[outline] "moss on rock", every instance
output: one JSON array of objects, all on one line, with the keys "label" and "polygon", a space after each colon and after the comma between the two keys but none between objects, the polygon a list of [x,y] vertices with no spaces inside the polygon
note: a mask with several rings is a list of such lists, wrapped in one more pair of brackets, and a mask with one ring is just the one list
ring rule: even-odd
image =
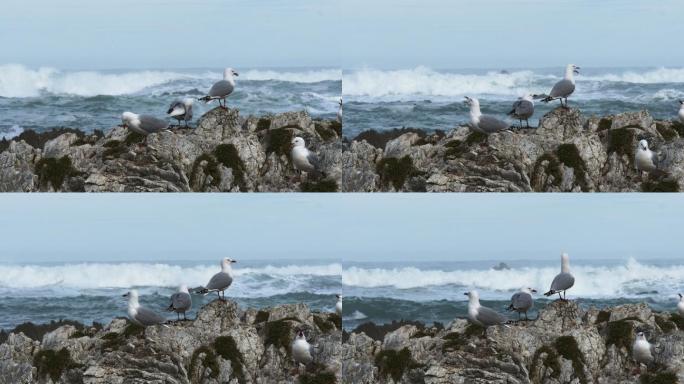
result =
[{"label": "moss on rock", "polygon": [[300,188],[302,192],[338,192],[338,186],[336,181],[331,179],[324,179],[319,181],[311,181],[307,180],[301,183]]},{"label": "moss on rock", "polygon": [[641,375],[639,380],[641,384],[675,384],[679,383],[678,379],[676,374],[671,372],[663,372],[659,373],[645,373]]},{"label": "moss on rock", "polygon": [[403,376],[406,371],[421,366],[412,359],[410,351],[406,347],[398,351],[394,350],[384,350],[378,353],[375,357],[375,364],[378,369],[381,376],[385,377],[389,376],[397,383]]},{"label": "moss on rock", "polygon": [[607,150],[609,154],[614,152],[621,156],[627,156],[630,164],[633,162],[634,154],[634,133],[628,128],[621,128],[610,131],[608,137],[609,140]]},{"label": "moss on rock", "polygon": [[387,157],[380,160],[376,166],[376,170],[380,177],[381,182],[386,188],[390,183],[398,192],[402,188],[410,175],[415,172],[412,159],[407,155],[401,158]]},{"label": "moss on rock", "polygon": [[[214,158],[214,157],[208,154],[202,154],[196,158],[192,168],[189,181],[191,186],[195,192],[205,192],[207,187],[206,183],[202,180],[198,180],[200,167],[204,175],[212,176],[211,177],[210,185],[215,187],[219,185],[221,181],[221,175],[218,167],[218,163]],[[202,162],[207,162],[203,167]]]},{"label": "moss on rock", "polygon": [[586,174],[587,168],[586,164],[582,158],[576,145],[571,143],[568,143],[559,145],[556,151],[556,154],[559,161],[566,166],[574,169],[575,181],[580,187],[582,191],[587,192],[588,188],[586,180]]},{"label": "moss on rock", "polygon": [[484,133],[475,131],[472,131],[467,137],[465,141],[466,145],[470,146],[474,144],[477,144],[482,143],[487,141],[488,135]]},{"label": "moss on rock", "polygon": [[57,382],[65,370],[76,368],[80,366],[72,360],[69,352],[65,347],[57,351],[49,349],[39,351],[34,357],[33,364],[37,369],[39,377],[45,377],[49,376],[53,382]]},{"label": "moss on rock", "polygon": [[289,355],[290,349],[289,347],[292,342],[291,333],[293,331],[288,319],[282,319],[280,320],[267,322],[265,326],[265,332],[264,345],[267,346],[272,345],[279,349],[280,348],[284,348]]},{"label": "moss on rock", "polygon": [[618,349],[623,347],[630,351],[633,343],[633,325],[623,318],[622,320],[614,321],[608,323],[606,329],[606,346],[615,345]]},{"label": "moss on rock", "polygon": [[69,156],[66,155],[59,158],[43,158],[38,161],[35,166],[35,172],[39,178],[39,182],[41,186],[46,185],[50,183],[55,191],[60,190],[66,178],[72,176],[79,174],[73,166]]},{"label": "moss on rock", "polygon": [[205,345],[198,348],[193,352],[188,369],[188,373],[191,383],[198,383],[203,382],[203,371],[199,370],[200,366],[210,369],[210,377],[217,378],[220,372],[220,368],[214,351],[210,347]]},{"label": "moss on rock", "polygon": [[337,382],[334,373],[323,371],[325,372],[309,373],[305,373],[300,376],[299,380],[300,384],[334,384]]},{"label": "moss on rock", "polygon": [[268,311],[259,310],[256,315],[255,318],[255,323],[260,323],[268,321],[270,314]]},{"label": "moss on rock", "polygon": [[246,168],[244,163],[240,157],[237,148],[232,144],[220,144],[214,149],[213,154],[217,162],[224,165],[226,167],[232,169],[232,173],[235,184],[242,190],[246,190],[245,177]]},{"label": "moss on rock", "polygon": [[314,322],[319,329],[324,333],[328,333],[337,327],[331,322],[318,315],[314,315]]},{"label": "moss on rock", "polygon": [[229,336],[219,336],[214,340],[213,345],[214,349],[218,355],[222,357],[223,359],[231,361],[231,367],[234,375],[240,384],[244,384],[246,382],[243,368],[244,362],[243,356],[237,347],[237,345],[233,337]]},{"label": "moss on rock", "polygon": [[601,118],[599,121],[597,131],[603,131],[608,130],[611,128],[612,124],[612,119],[608,118]]},{"label": "moss on rock", "polygon": [[541,177],[545,174],[553,177],[552,185],[558,187],[562,181],[562,174],[559,160],[552,154],[546,153],[538,157],[535,163],[531,179],[531,185],[535,192],[544,192],[547,185],[547,178]]},{"label": "moss on rock", "polygon": [[290,161],[290,150],[291,142],[293,137],[292,133],[289,129],[282,128],[278,129],[274,129],[269,131],[266,139],[266,151],[267,155],[271,153],[275,153],[279,156],[285,155]]},{"label": "moss on rock", "polygon": [[554,346],[559,355],[572,362],[573,370],[575,374],[579,379],[581,384],[586,384],[588,381],[584,373],[585,359],[578,346],[576,339],[572,336],[562,336],[555,339]]},{"label": "moss on rock", "polygon": [[663,178],[658,180],[647,180],[641,183],[641,188],[642,192],[679,192],[680,188],[678,183],[676,180]]}]

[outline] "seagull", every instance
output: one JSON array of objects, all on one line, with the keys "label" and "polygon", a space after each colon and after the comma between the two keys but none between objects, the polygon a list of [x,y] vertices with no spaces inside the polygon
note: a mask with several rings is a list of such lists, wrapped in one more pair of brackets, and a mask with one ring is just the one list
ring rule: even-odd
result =
[{"label": "seagull", "polygon": [[[223,79],[213,84],[211,88],[208,93],[208,95],[198,99],[207,103],[212,100],[218,99],[220,107],[227,109],[227,102],[226,98],[232,93],[235,87],[235,81],[234,77],[239,76],[237,72],[231,68],[226,68],[223,75]],[[221,100],[225,101],[221,104]]]},{"label": "seagull", "polygon": [[130,320],[135,324],[144,327],[159,324],[163,324],[166,320],[166,319],[153,311],[140,305],[138,299],[138,291],[134,289],[122,296],[128,299],[128,315]]},{"label": "seagull", "polygon": [[292,149],[291,150],[291,157],[294,168],[301,173],[302,171],[308,174],[310,173],[318,176],[321,172],[319,170],[320,164],[317,155],[306,148],[304,139],[300,137],[294,137],[291,142]]},{"label": "seagull", "polygon": [[[565,291],[573,286],[575,280],[574,276],[570,273],[569,268],[569,257],[567,253],[563,253],[561,256],[561,273],[555,276],[553,280],[549,291],[543,295],[548,296],[558,293],[561,300],[565,300]],[[563,296],[561,298],[561,292],[563,292]]]},{"label": "seagull", "polygon": [[463,294],[469,297],[468,310],[468,320],[474,324],[486,327],[503,324],[507,321],[506,317],[487,307],[481,306],[479,300],[479,295],[477,291],[473,290]]},{"label": "seagull", "polygon": [[294,359],[297,364],[302,364],[307,365],[313,362],[314,351],[314,347],[306,341],[306,338],[303,331],[299,330],[293,342],[291,347],[292,351],[292,355]]},{"label": "seagull", "polygon": [[635,169],[641,172],[645,171],[647,172],[651,172],[655,171],[658,167],[658,160],[657,155],[648,148],[648,142],[644,139],[639,141],[634,161],[635,165]]},{"label": "seagull", "polygon": [[475,98],[466,97],[465,105],[470,106],[470,121],[472,129],[480,133],[489,134],[508,129],[509,125],[505,122],[489,115],[483,115],[480,110],[479,100]]},{"label": "seagull", "polygon": [[177,313],[178,320],[180,320],[180,314],[182,313],[185,321],[187,320],[186,316],[186,312],[191,308],[192,304],[191,297],[189,293],[188,287],[184,284],[179,287],[179,291],[171,296],[171,302],[167,310],[172,311]]},{"label": "seagull", "polygon": [[511,298],[511,304],[509,305],[508,310],[512,310],[518,312],[520,320],[520,314],[523,313],[525,314],[525,320],[528,320],[527,312],[531,309],[534,305],[532,294],[538,292],[531,288],[522,288],[519,292],[515,293]]},{"label": "seagull", "polygon": [[181,121],[185,121],[185,127],[188,127],[188,123],[192,118],[193,114],[192,109],[194,100],[191,98],[186,98],[182,100],[175,100],[170,106],[167,112],[168,115],[177,120],[179,127]]},{"label": "seagull", "polygon": [[141,115],[126,111],[122,115],[122,126],[132,131],[145,136],[145,143],[149,134],[158,132],[167,129],[169,125],[166,121],[149,115]]},{"label": "seagull", "polygon": [[522,120],[525,120],[527,128],[529,128],[529,123],[528,119],[533,115],[534,111],[534,103],[532,95],[526,94],[518,99],[513,105],[511,110],[507,115],[514,117],[520,121],[520,128],[522,128]]},{"label": "seagull", "polygon": [[339,103],[339,108],[337,114],[337,120],[341,125],[342,123],[343,105],[343,103],[342,98],[340,98]]},{"label": "seagull", "polygon": [[342,295],[338,295],[340,294],[336,295],[337,299],[336,305],[335,308],[337,314],[341,316],[342,314]]},{"label": "seagull", "polygon": [[[205,287],[201,287],[195,290],[196,293],[206,295],[211,292],[216,292],[220,300],[225,300],[225,290],[232,284],[233,278],[231,264],[238,261],[228,258],[221,259],[221,271],[213,276]],[[223,292],[223,299],[221,296],[221,292]]]},{"label": "seagull", "polygon": [[684,123],[684,100],[679,100],[680,104],[680,111],[679,109],[678,115],[680,122]]},{"label": "seagull", "polygon": [[679,297],[679,301],[677,305],[677,309],[680,316],[684,316],[684,297],[680,292]]},{"label": "seagull", "polygon": [[654,360],[653,353],[655,352],[653,347],[648,341],[645,336],[643,332],[637,332],[635,340],[632,350],[632,358],[636,361],[637,365],[637,373],[641,373],[640,369],[643,362],[646,366]]},{"label": "seagull", "polygon": [[[548,103],[548,102],[556,99],[560,99],[561,105],[567,108],[567,98],[573,93],[575,89],[575,85],[574,74],[579,74],[580,67],[573,64],[568,64],[566,68],[564,79],[559,81],[553,87],[550,93],[546,98],[542,99],[543,102]],[[563,99],[565,99],[565,104],[563,103]]]}]

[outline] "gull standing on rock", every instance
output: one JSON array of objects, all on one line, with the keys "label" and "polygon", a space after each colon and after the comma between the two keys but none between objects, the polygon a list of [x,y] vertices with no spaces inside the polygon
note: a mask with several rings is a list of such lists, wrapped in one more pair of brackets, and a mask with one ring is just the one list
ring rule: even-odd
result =
[{"label": "gull standing on rock", "polygon": [[341,316],[342,316],[342,295],[338,295],[340,294],[336,295],[337,299],[336,305],[335,308],[337,314]]},{"label": "gull standing on rock", "polygon": [[[204,101],[206,103],[216,99],[219,101],[219,106],[227,110],[227,98],[233,91],[235,87],[235,77],[240,75],[236,71],[231,68],[226,68],[223,75],[223,79],[213,84],[209,91],[207,95],[197,100]],[[221,104],[221,100],[223,100],[224,104]]]},{"label": "gull standing on rock", "polygon": [[648,142],[644,139],[639,141],[634,161],[636,170],[643,172],[651,172],[655,171],[658,167],[658,162],[657,155],[648,148]]},{"label": "gull standing on rock", "polygon": [[635,341],[633,345],[632,352],[633,358],[637,364],[637,373],[641,373],[641,364],[648,366],[654,359],[653,355],[654,349],[652,345],[648,341],[645,336],[643,332],[638,332],[636,335]]},{"label": "gull standing on rock", "polygon": [[684,297],[680,292],[679,297],[679,301],[677,305],[677,309],[680,316],[684,316]]},{"label": "gull standing on rock", "polygon": [[478,99],[465,96],[465,104],[470,107],[470,122],[471,128],[475,131],[489,135],[489,134],[504,130],[509,129],[509,125],[505,122],[489,115],[483,115],[480,110],[480,104]]},{"label": "gull standing on rock", "polygon": [[[549,291],[543,295],[548,296],[555,294],[559,294],[559,298],[564,301],[566,300],[565,295],[566,295],[565,291],[573,286],[575,281],[574,276],[570,273],[569,262],[569,256],[566,252],[561,255],[561,273],[555,276],[553,280]],[[563,296],[561,298],[561,292],[563,292]]]},{"label": "gull standing on rock", "polygon": [[[205,287],[200,287],[194,291],[200,294],[206,295],[211,292],[216,292],[220,300],[225,300],[225,290],[232,284],[233,278],[231,264],[238,261],[228,258],[221,259],[221,271],[213,276]],[[221,296],[221,292],[223,292],[223,299]]]},{"label": "gull standing on rock", "polygon": [[168,128],[169,124],[164,120],[148,115],[141,115],[126,111],[122,115],[122,126],[132,131],[145,136],[145,140],[144,143],[146,144],[147,137],[149,134],[159,132]]},{"label": "gull standing on rock", "polygon": [[527,312],[531,309],[534,305],[532,294],[538,292],[531,288],[522,288],[519,292],[515,293],[511,298],[511,303],[507,309],[518,312],[519,318],[520,319],[521,312],[525,314],[525,320],[528,320]]},{"label": "gull standing on rock", "polygon": [[511,110],[508,115],[514,117],[520,121],[520,128],[522,128],[522,120],[526,120],[526,127],[529,128],[529,123],[528,119],[534,114],[534,103],[532,95],[526,94],[518,99],[513,105]]},{"label": "gull standing on rock", "polygon": [[[574,74],[579,74],[580,67],[573,64],[568,64],[566,68],[564,79],[556,83],[553,87],[550,93],[546,98],[542,99],[542,101],[547,103],[552,100],[559,99],[561,103],[561,106],[567,108],[568,106],[567,98],[574,92],[575,88],[575,83]],[[565,99],[565,104],[563,103],[563,99]]]},{"label": "gull standing on rock", "polygon": [[192,119],[193,113],[192,109],[194,100],[191,98],[186,98],[182,100],[175,100],[170,106],[167,112],[169,116],[177,120],[180,127],[180,121],[184,121],[186,127],[188,127],[188,122]]},{"label": "gull standing on rock", "polygon": [[172,311],[177,313],[177,319],[180,320],[180,314],[182,313],[185,321],[187,320],[186,316],[186,312],[191,308],[192,304],[191,297],[189,293],[188,288],[185,284],[180,286],[179,291],[171,296],[171,302],[167,310]]},{"label": "gull standing on rock", "polygon": [[138,299],[138,291],[134,289],[122,296],[128,299],[128,316],[131,321],[136,324],[143,327],[160,324],[163,324],[166,320],[165,318],[151,310],[140,305]]},{"label": "gull standing on rock", "polygon": [[679,119],[681,123],[684,123],[684,100],[679,100],[680,106],[680,108],[678,114]]},{"label": "gull standing on rock", "polygon": [[487,307],[482,306],[479,301],[479,295],[477,291],[473,290],[463,294],[469,297],[468,308],[468,320],[474,324],[486,327],[503,324],[507,321],[506,317]]},{"label": "gull standing on rock", "polygon": [[294,137],[291,142],[292,147],[291,152],[291,157],[294,168],[301,173],[302,171],[315,176],[317,176],[321,173],[319,169],[320,165],[317,155],[306,148],[304,139],[300,137]]},{"label": "gull standing on rock", "polygon": [[303,331],[299,330],[293,342],[291,347],[292,353],[293,358],[297,364],[301,364],[306,365],[310,364],[313,360],[314,352],[314,347],[306,341],[306,338]]},{"label": "gull standing on rock", "polygon": [[337,112],[337,120],[341,125],[342,123],[343,107],[343,103],[342,98],[340,98],[339,103],[339,108]]}]

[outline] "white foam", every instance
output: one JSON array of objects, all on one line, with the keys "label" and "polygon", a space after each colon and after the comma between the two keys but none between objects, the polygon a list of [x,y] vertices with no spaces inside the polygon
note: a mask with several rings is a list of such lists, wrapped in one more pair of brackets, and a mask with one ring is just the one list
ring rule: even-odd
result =
[{"label": "white foam", "polygon": [[578,76],[577,81],[602,81],[623,82],[639,84],[679,83],[684,83],[684,68],[666,68],[662,67],[657,69],[649,70],[644,72],[626,71],[622,73],[616,74],[611,73],[592,76]]},{"label": "white foam", "polygon": [[[374,268],[370,269],[354,267],[344,269],[342,276],[343,286],[367,288],[388,287],[403,289],[455,285],[483,290],[508,292],[516,290],[523,286],[532,287],[543,293],[548,289],[552,280],[560,270],[560,266],[539,268],[531,267],[497,271],[492,269],[482,270],[457,270],[453,271],[433,270],[422,270],[412,267],[393,269]],[[657,290],[660,295],[675,295],[679,286],[684,285],[684,265],[674,265],[666,268],[642,264],[630,258],[625,264],[607,267],[603,266],[571,265],[571,270],[576,279],[572,295],[584,297],[631,297],[643,292]]]},{"label": "white foam", "polygon": [[343,320],[362,320],[368,318],[368,316],[361,312],[357,310],[356,310],[349,316],[345,316],[344,315]]},{"label": "white foam", "polygon": [[308,70],[295,72],[291,71],[287,71],[283,72],[271,70],[249,70],[239,73],[239,79],[248,80],[277,80],[290,82],[307,83],[312,83],[326,81],[342,81],[342,72],[338,69],[329,69],[327,70]]},{"label": "white foam", "polygon": [[9,140],[21,134],[24,130],[21,126],[15,124],[11,126],[8,132],[5,132],[0,134],[0,138],[4,139]]}]

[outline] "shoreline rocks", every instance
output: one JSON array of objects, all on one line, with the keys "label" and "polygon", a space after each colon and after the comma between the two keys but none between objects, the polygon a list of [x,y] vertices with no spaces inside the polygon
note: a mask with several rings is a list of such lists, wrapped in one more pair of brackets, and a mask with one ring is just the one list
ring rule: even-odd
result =
[{"label": "shoreline rocks", "polygon": [[[41,134],[27,133],[3,144],[4,149],[0,154],[0,191],[11,192],[52,191],[121,192],[138,192],[243,191],[336,191],[341,185],[341,125],[334,121],[312,119],[306,112],[289,112],[268,116],[242,118],[237,109],[214,108],[198,120],[196,128],[176,128],[149,135],[146,146],[137,145],[145,138],[122,127],[116,127],[105,134],[98,132],[90,134],[68,129]],[[318,153],[325,177],[318,179],[309,178],[297,179],[289,158],[290,139],[296,135],[304,137],[310,149]]]},{"label": "shoreline rocks", "polygon": [[[115,319],[103,328],[78,330],[74,325],[65,325],[43,335],[40,341],[31,339],[22,333],[11,333],[0,347],[0,383],[240,383],[305,383],[340,382],[341,318],[335,314],[311,312],[305,304],[290,304],[259,310],[254,309],[240,310],[235,302],[215,300],[198,311],[197,319],[189,321],[169,322],[165,325],[149,327],[144,331],[123,318]],[[290,355],[290,348],[296,329],[303,329],[311,343],[317,347],[314,364],[298,371]]]},{"label": "shoreline rocks", "polygon": [[[363,139],[346,141],[342,157],[343,191],[375,192],[379,191],[432,192],[573,192],[679,191],[684,184],[684,125],[676,122],[654,120],[647,111],[629,112],[603,117],[583,117],[578,109],[558,108],[541,117],[538,129],[517,129],[496,133],[489,136],[471,132],[467,126],[460,126],[447,133],[440,131],[428,133],[413,129],[401,131],[397,130],[398,137],[388,137],[386,132],[375,137],[369,132],[359,135]],[[637,144],[640,139],[647,139],[651,149],[662,155],[665,172],[659,171],[642,178],[634,168],[633,159]]]}]

